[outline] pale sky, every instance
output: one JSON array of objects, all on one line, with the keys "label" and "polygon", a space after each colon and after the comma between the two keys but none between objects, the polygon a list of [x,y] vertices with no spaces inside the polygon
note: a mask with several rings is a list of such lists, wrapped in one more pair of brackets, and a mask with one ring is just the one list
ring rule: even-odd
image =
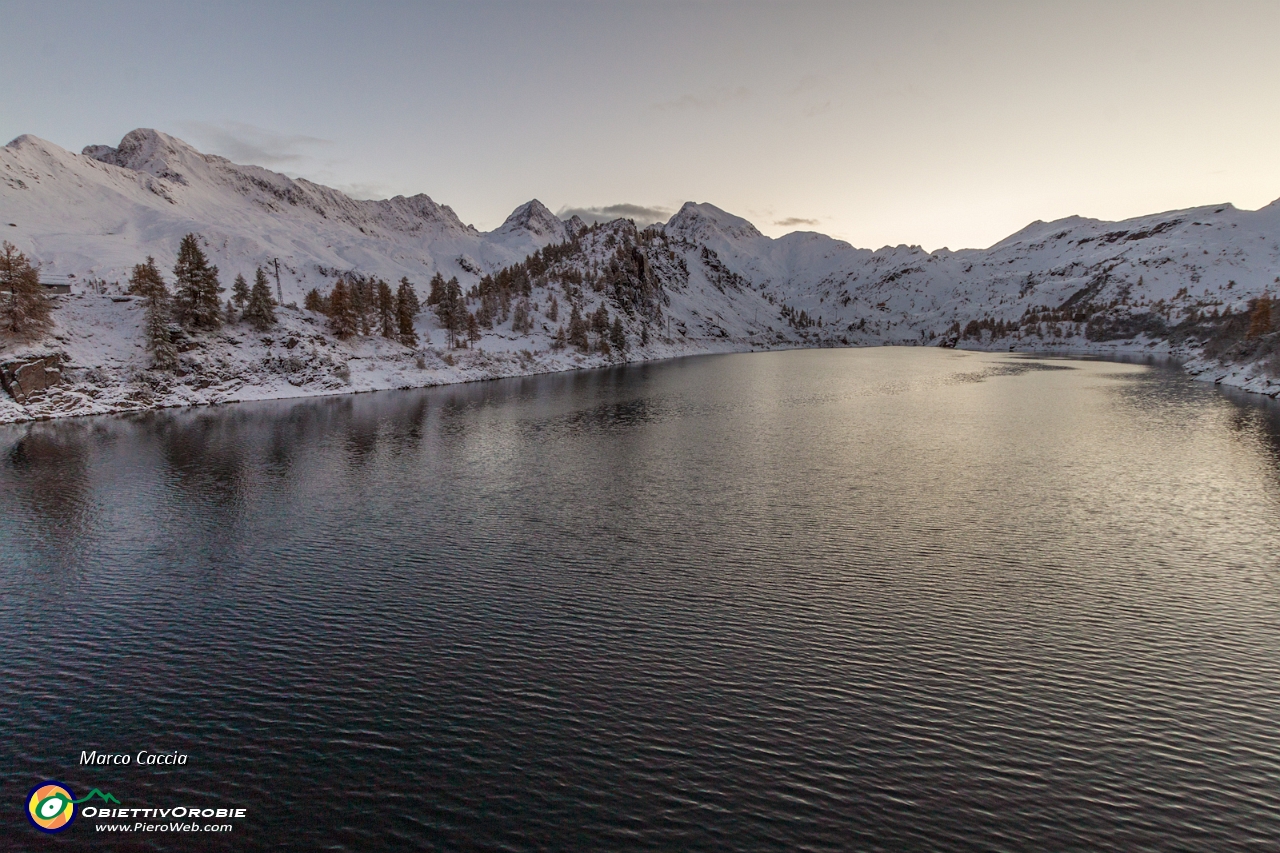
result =
[{"label": "pale sky", "polygon": [[752,220],[767,235],[815,229],[863,246],[985,247],[1032,221],[1076,214],[1111,219],[1222,201],[1253,209],[1280,198],[1280,2],[854,2],[838,3],[660,2],[328,3],[73,3],[0,1],[0,143],[27,132],[76,151],[91,143],[115,144],[134,127],[155,127],[210,152],[326,183],[366,198],[425,192],[483,230],[495,228],[514,207],[536,196],[556,212],[585,209],[665,217],[686,200],[710,202]]}]

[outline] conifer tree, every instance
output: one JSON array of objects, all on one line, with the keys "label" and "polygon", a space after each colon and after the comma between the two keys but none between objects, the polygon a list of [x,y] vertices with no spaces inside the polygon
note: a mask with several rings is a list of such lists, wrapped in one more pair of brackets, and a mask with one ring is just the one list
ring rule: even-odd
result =
[{"label": "conifer tree", "polygon": [[379,326],[382,337],[389,339],[395,339],[398,331],[398,321],[394,296],[387,282],[381,280],[377,281],[377,303]]},{"label": "conifer tree", "polygon": [[482,337],[479,324],[473,313],[463,310],[466,316],[465,324],[468,344],[469,349],[471,344],[479,341]]},{"label": "conifer tree", "polygon": [[49,306],[40,283],[38,271],[15,246],[6,241],[0,249],[0,308],[0,329],[12,335],[26,335],[46,330],[51,323]]},{"label": "conifer tree", "polygon": [[238,273],[233,283],[232,294],[233,292],[232,300],[237,308],[242,312],[249,301],[250,295],[249,287],[243,275]]},{"label": "conifer tree", "polygon": [[590,316],[590,329],[596,336],[596,348],[607,355],[609,350],[608,337],[610,329],[609,315],[603,301]]},{"label": "conifer tree", "polygon": [[327,303],[325,299],[316,288],[312,288],[304,295],[304,309],[320,313],[327,313],[328,309]]},{"label": "conifer tree", "polygon": [[348,283],[348,293],[356,319],[356,334],[368,334],[367,312],[368,308],[362,286],[362,283],[357,277]]},{"label": "conifer tree", "polygon": [[376,283],[372,278],[366,279],[362,278],[359,282],[361,313],[361,326],[362,334],[367,335],[374,334],[378,318],[377,292]]},{"label": "conifer tree", "polygon": [[516,305],[513,312],[512,323],[512,328],[513,332],[524,334],[532,330],[533,322],[531,309],[526,299],[521,299]]},{"label": "conifer tree", "polygon": [[149,298],[155,291],[163,290],[167,293],[162,277],[156,265],[153,257],[148,256],[144,263],[135,265],[129,281],[127,293]]},{"label": "conifer tree", "polygon": [[256,272],[254,283],[243,318],[259,331],[264,331],[277,322],[274,312],[274,302],[271,295],[271,290],[264,269],[259,267]]},{"label": "conifer tree", "polygon": [[177,353],[172,341],[170,328],[171,314],[171,298],[153,258],[149,256],[144,264],[135,265],[129,284],[129,292],[142,295],[145,310],[144,331],[147,349],[151,354],[153,367],[162,370],[173,370],[177,365]]},{"label": "conifer tree", "polygon": [[469,314],[466,308],[459,281],[456,277],[451,277],[448,281],[446,287],[446,297],[452,307],[453,330],[456,335],[460,336],[467,331]]},{"label": "conifer tree", "polygon": [[408,299],[407,303],[410,308],[412,315],[416,317],[421,310],[422,304],[416,292],[415,288],[406,277],[402,277],[400,281],[400,286],[398,290],[397,299]]},{"label": "conifer tree", "polygon": [[358,327],[358,319],[351,301],[350,294],[345,280],[340,279],[335,285],[329,297],[329,313],[331,331],[340,339],[346,340],[356,334]]},{"label": "conifer tree", "polygon": [[[448,347],[453,348],[455,344],[454,333],[454,320],[452,314],[452,306],[444,292],[438,293],[433,291],[428,300],[441,325],[445,330],[447,334]],[[431,302],[433,296],[435,301]]]},{"label": "conifer tree", "polygon": [[620,314],[614,318],[609,337],[611,346],[620,353],[624,352],[627,346],[625,331],[623,327]]},{"label": "conifer tree", "polygon": [[219,283],[216,266],[211,266],[199,245],[197,236],[193,233],[185,236],[180,243],[177,262],[174,268],[176,292],[176,304],[181,322],[189,328],[210,330],[220,327],[222,319],[222,304],[219,295],[223,290]]},{"label": "conifer tree", "polygon": [[[460,286],[456,278],[452,278],[440,288],[433,307],[441,324],[447,330],[450,349],[458,346],[459,335],[466,330],[467,318],[470,314],[466,311]],[[433,289],[435,284],[433,278]]]},{"label": "conifer tree", "polygon": [[430,281],[429,288],[429,293],[427,303],[430,307],[438,305],[443,297],[446,290],[446,282],[441,274],[437,272]]},{"label": "conifer tree", "polygon": [[552,296],[545,315],[550,322],[556,322],[558,319],[558,313],[559,307],[557,298],[553,295]]},{"label": "conifer tree", "polygon": [[588,327],[575,302],[571,309],[567,333],[568,342],[577,347],[583,352],[589,351]]},{"label": "conifer tree", "polygon": [[1266,334],[1271,331],[1272,318],[1271,301],[1269,295],[1265,294],[1257,299],[1250,317],[1250,323],[1246,337],[1252,339]]},{"label": "conifer tree", "polygon": [[603,302],[602,302],[592,316],[591,323],[591,328],[594,333],[601,336],[607,335],[610,327],[608,312]]},{"label": "conifer tree", "polygon": [[407,278],[402,277],[396,296],[396,313],[399,342],[405,346],[412,348],[418,346],[418,340],[414,326],[414,320],[420,309],[419,301],[415,291]]},{"label": "conifer tree", "polygon": [[231,300],[228,300],[225,305],[224,312],[224,322],[228,325],[233,325],[238,322],[239,316],[235,306]]}]

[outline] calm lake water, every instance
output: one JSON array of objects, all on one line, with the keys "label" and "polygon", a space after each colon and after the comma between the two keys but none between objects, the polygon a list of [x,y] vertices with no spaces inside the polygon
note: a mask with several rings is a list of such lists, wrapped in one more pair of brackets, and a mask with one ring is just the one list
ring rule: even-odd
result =
[{"label": "calm lake water", "polygon": [[[437,389],[79,419],[0,429],[0,849],[367,850],[991,850],[1272,850],[1280,838],[1280,410],[1264,400],[1229,397],[1166,368],[919,349],[870,349],[747,354]],[[45,778],[113,793],[128,807],[247,807],[231,834],[102,836],[84,816],[55,840],[39,836],[24,819],[26,791]],[[80,751],[187,753],[183,767],[79,767]]]}]

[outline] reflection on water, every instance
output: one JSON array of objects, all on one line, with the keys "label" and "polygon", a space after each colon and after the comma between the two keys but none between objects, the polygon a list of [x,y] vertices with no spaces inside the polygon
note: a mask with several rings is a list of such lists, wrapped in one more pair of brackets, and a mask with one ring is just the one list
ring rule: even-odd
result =
[{"label": "reflection on water", "polygon": [[[723,356],[444,388],[36,423],[0,430],[0,713],[9,802],[46,777],[116,792],[126,803],[161,806],[193,798],[248,807],[251,817],[228,838],[183,838],[182,849],[567,849],[804,850],[1259,849],[1280,835],[1280,410],[1150,366],[933,350],[883,349]],[[80,749],[188,751],[185,768],[77,767]],[[0,823],[0,847],[32,843],[28,827]],[[88,824],[60,838],[74,848],[102,847]],[[136,836],[130,849],[173,849],[173,838]]]},{"label": "reflection on water", "polygon": [[1280,473],[1280,402],[1269,398],[1259,399],[1257,395],[1236,391],[1224,395],[1236,405],[1230,421],[1231,429],[1241,442],[1256,449],[1261,457],[1270,459],[1273,467]]}]

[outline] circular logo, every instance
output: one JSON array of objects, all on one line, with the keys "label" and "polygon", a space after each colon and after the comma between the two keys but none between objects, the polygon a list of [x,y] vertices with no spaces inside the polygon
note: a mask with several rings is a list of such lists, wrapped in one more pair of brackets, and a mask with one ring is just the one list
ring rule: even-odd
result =
[{"label": "circular logo", "polygon": [[74,797],[69,788],[61,783],[53,781],[46,781],[32,789],[28,797],[27,808],[29,819],[37,829],[49,833],[59,832],[67,828],[73,820],[75,813]]}]

